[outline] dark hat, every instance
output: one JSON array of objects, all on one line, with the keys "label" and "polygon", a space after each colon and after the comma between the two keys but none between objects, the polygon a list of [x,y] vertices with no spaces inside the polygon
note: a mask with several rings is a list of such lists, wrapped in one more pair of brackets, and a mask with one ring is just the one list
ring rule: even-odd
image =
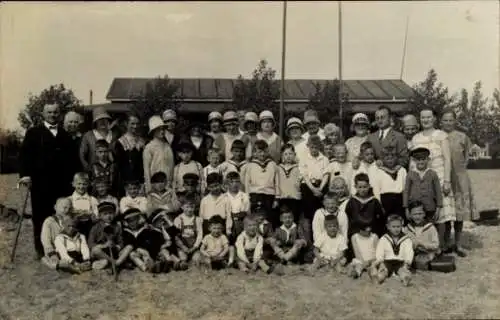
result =
[{"label": "dark hat", "polygon": [[231,150],[237,149],[244,150],[246,149],[245,143],[242,140],[238,139],[231,144]]},{"label": "dark hat", "polygon": [[199,177],[197,174],[193,173],[185,173],[182,178],[185,185],[197,185],[199,181]]},{"label": "dark hat", "polygon": [[184,142],[180,142],[178,146],[178,152],[194,152],[194,146],[190,143]]},{"label": "dark hat", "polygon": [[415,158],[420,159],[429,157],[430,153],[430,150],[424,147],[416,147],[410,151],[410,156]]},{"label": "dark hat", "polygon": [[114,203],[110,202],[103,202],[99,204],[98,205],[97,207],[99,214],[103,214],[107,212],[117,213],[116,212],[116,206]]},{"label": "dark hat", "polygon": [[209,185],[215,183],[222,183],[222,176],[220,174],[216,173],[211,173],[207,176],[206,181],[207,185]]},{"label": "dark hat", "polygon": [[197,127],[201,130],[205,129],[205,125],[203,123],[195,121],[191,122],[186,126],[186,133],[188,133],[190,132],[192,128]]},{"label": "dark hat", "polygon": [[166,210],[162,209],[163,208],[160,208],[156,209],[152,212],[150,217],[149,218],[149,222],[152,224],[159,219],[164,219],[167,217],[166,214]]},{"label": "dark hat", "polygon": [[141,215],[145,215],[139,209],[135,208],[130,208],[124,212],[123,217],[124,220],[128,220],[135,217]]}]

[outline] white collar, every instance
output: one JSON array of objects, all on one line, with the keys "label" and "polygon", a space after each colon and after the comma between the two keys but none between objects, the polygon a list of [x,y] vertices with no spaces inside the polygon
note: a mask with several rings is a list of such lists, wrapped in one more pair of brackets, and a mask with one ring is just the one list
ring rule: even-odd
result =
[{"label": "white collar", "polygon": [[423,177],[430,169],[431,168],[426,168],[425,170],[421,171],[416,168],[415,167],[415,171],[418,175],[419,173],[419,176]]},{"label": "white collar", "polygon": [[[51,130],[56,130],[58,129],[58,125],[56,124],[51,124],[46,121],[44,121],[44,125],[47,129]],[[51,128],[52,126],[52,129]]]},{"label": "white collar", "polygon": [[281,224],[280,229],[284,230],[285,232],[290,233],[291,231],[292,230],[297,227],[296,223],[293,223],[290,228],[286,228],[286,226],[282,225]]},{"label": "white collar", "polygon": [[384,136],[390,131],[391,127],[390,126],[387,128],[383,129],[379,129],[380,132],[381,130],[384,134]]},{"label": "white collar", "polygon": [[233,194],[229,191],[226,192],[229,197],[234,198],[240,197],[244,194],[243,193],[240,189],[236,194]]},{"label": "white collar", "polygon": [[93,131],[94,137],[95,135],[96,140],[105,140],[109,143],[111,143],[112,139],[112,134],[111,130],[109,130],[105,138],[101,133],[94,129]]},{"label": "white collar", "polygon": [[323,212],[323,215],[326,216],[332,215],[336,217],[337,217],[339,213],[339,209],[337,208],[338,209],[334,212],[330,212],[324,208],[322,208]]},{"label": "white collar", "polygon": [[326,156],[324,156],[320,151],[317,157],[312,156],[312,155],[309,150],[308,148],[307,155],[310,160],[319,161],[323,161]]},{"label": "white collar", "polygon": [[141,197],[139,195],[134,198],[130,197],[132,196],[127,195],[128,200],[136,203],[141,200]]},{"label": "white collar", "polygon": [[386,138],[388,134],[391,129],[391,127],[389,127],[385,129],[379,129],[378,133],[379,137],[381,132],[382,134],[382,138],[384,139]]},{"label": "white collar", "polygon": [[84,199],[86,200],[90,198],[89,194],[87,193],[86,193],[83,195],[78,194],[76,191],[72,194],[72,198],[75,200]]},{"label": "white collar", "polygon": [[139,150],[144,147],[144,141],[141,137],[135,136],[129,133],[126,133],[119,139],[123,146],[125,150],[126,152],[135,148]]}]

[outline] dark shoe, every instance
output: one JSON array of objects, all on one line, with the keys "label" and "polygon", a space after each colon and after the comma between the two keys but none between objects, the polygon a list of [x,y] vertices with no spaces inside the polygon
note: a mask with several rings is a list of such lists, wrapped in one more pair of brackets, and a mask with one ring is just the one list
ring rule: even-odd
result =
[{"label": "dark shoe", "polygon": [[450,254],[453,253],[454,250],[453,247],[449,247],[445,248],[442,252],[446,254]]},{"label": "dark shoe", "polygon": [[161,273],[163,270],[164,265],[163,262],[157,261],[159,262],[155,262],[150,268],[152,273],[157,274]]},{"label": "dark shoe", "polygon": [[455,245],[454,250],[457,255],[457,256],[462,257],[462,258],[467,256],[467,253],[462,249],[456,246]]}]

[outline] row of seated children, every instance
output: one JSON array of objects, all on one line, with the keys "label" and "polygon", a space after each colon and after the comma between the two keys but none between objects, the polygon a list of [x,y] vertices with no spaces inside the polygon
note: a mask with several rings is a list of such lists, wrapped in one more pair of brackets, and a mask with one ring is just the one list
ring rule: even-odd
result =
[{"label": "row of seated children", "polygon": [[[76,218],[72,213],[69,198],[60,198],[55,205],[56,213],[44,223],[42,237],[46,254],[44,262],[54,268],[78,274],[91,269],[101,269],[112,263],[118,268],[123,265],[136,266],[142,271],[165,272],[172,268],[185,269],[188,261],[192,260],[194,265],[209,268],[223,268],[231,265],[230,243],[223,232],[223,219],[216,215],[210,219],[209,233],[200,241],[200,235],[194,229],[196,224],[200,227],[199,219],[194,214],[194,203],[189,201],[183,206],[183,212],[172,224],[165,211],[157,210],[149,221],[139,209],[130,209],[118,220],[114,219],[116,210],[113,203],[103,203],[99,205],[100,219],[92,228],[88,243],[85,236],[78,232]],[[390,215],[387,220],[387,233],[380,238],[371,231],[371,225],[367,222],[351,238],[354,255],[351,263],[347,265],[346,253],[348,246],[346,239],[339,231],[339,224],[336,215],[327,215],[324,220],[324,232],[314,242],[314,261],[310,269],[315,270],[325,267],[331,267],[342,273],[346,271],[356,279],[366,270],[372,279],[382,282],[394,272],[405,285],[410,281],[410,267],[413,263],[419,268],[425,269],[438,251],[438,241],[437,232],[433,225],[425,222],[425,214],[422,202],[411,202],[410,207],[410,222],[403,234],[403,219],[397,215]],[[244,228],[235,241],[237,266],[240,270],[248,272],[260,269],[268,273],[273,272],[273,266],[265,256],[265,245],[270,245],[279,263],[293,262],[307,243],[294,221],[291,210],[283,210],[281,216],[282,226],[266,239],[260,229],[258,214],[245,216]],[[182,227],[182,219],[192,219],[193,223],[186,229]]]}]

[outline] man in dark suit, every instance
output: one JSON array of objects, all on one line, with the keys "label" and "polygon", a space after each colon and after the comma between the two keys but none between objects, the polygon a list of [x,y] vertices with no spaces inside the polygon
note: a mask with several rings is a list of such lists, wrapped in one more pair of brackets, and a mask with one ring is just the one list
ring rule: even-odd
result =
[{"label": "man in dark suit", "polygon": [[371,142],[374,148],[375,155],[377,160],[381,160],[383,149],[387,147],[395,149],[398,156],[398,164],[406,168],[409,162],[409,157],[407,143],[405,136],[391,127],[391,119],[392,115],[390,109],[386,106],[380,106],[375,114],[375,118],[378,129],[376,132],[372,133],[368,136],[368,141]]},{"label": "man in dark suit", "polygon": [[41,229],[45,218],[53,214],[55,202],[57,198],[70,195],[72,191],[71,181],[78,164],[78,155],[72,146],[73,141],[67,132],[58,125],[60,114],[59,106],[54,104],[46,104],[43,110],[44,121],[42,125],[28,129],[23,141],[20,152],[20,178],[19,183],[31,188],[32,219],[34,232],[35,248],[38,258],[44,257],[43,247],[40,240]]}]

